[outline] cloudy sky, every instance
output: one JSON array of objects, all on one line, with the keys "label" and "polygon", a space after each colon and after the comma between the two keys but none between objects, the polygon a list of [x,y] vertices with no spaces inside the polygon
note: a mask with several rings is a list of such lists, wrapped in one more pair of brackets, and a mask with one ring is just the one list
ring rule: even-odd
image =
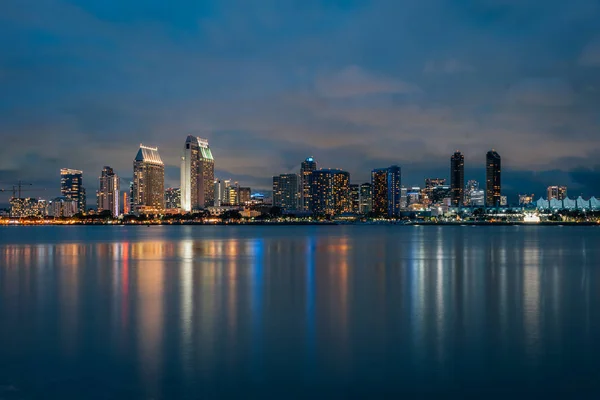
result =
[{"label": "cloudy sky", "polygon": [[9,187],[17,178],[33,182],[42,197],[58,194],[60,167],[83,169],[88,192],[94,192],[102,165],[112,165],[123,178],[131,177],[132,163],[139,143],[158,146],[167,167],[167,186],[178,186],[180,150],[189,132],[209,139],[216,159],[218,177],[235,179],[258,190],[270,187],[271,175],[296,171],[304,157],[313,155],[321,166],[347,169],[356,183],[366,181],[372,168],[401,164],[404,185],[421,185],[426,176],[448,177],[451,152],[459,148],[466,156],[466,178],[483,180],[485,151],[494,147],[503,157],[503,188],[508,196],[528,190],[540,195],[548,184],[567,184],[571,195],[600,195],[600,2],[589,0],[315,0],[178,0],[3,0],[0,4],[0,174],[0,187]]}]

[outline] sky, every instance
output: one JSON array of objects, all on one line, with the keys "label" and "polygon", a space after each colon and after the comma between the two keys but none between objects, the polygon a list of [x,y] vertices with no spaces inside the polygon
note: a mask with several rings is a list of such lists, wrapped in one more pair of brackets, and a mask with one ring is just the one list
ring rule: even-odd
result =
[{"label": "sky", "polygon": [[[187,134],[208,138],[216,161],[216,177],[235,180],[258,191],[270,188],[273,175],[298,171],[302,160],[313,155],[321,167],[346,169],[354,183],[368,182],[371,169],[397,164],[402,167],[402,184],[422,186],[425,177],[449,177],[450,155],[457,149],[465,155],[466,179],[484,180],[485,153],[493,147],[503,158],[503,192],[511,197],[528,191],[543,196],[546,185],[568,185],[570,196],[600,196],[600,2],[591,0],[328,0],[219,0],[211,1],[189,0],[3,0],[0,4],[0,176],[0,188],[9,188],[18,179],[33,183],[31,195],[49,198],[59,194],[59,168],[82,169],[91,205],[102,166],[111,165],[124,180],[129,180],[139,143],[158,147],[166,166],[166,186],[179,187],[179,160]],[[0,192],[0,203],[8,201],[8,194]]]}]

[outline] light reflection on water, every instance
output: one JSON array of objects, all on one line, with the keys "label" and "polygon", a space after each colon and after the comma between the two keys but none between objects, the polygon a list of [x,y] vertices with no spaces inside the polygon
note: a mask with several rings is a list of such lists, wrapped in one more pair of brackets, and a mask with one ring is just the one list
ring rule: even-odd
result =
[{"label": "light reflection on water", "polygon": [[[596,245],[600,231],[573,227],[571,235],[558,237],[552,228],[487,228],[299,227],[196,229],[186,227],[151,230],[133,229],[108,239],[87,228],[61,228],[79,230],[77,240],[60,242],[60,226],[44,241],[38,232],[37,243],[16,240],[0,243],[0,357],[11,362],[0,364],[0,385],[16,385],[25,397],[56,390],[56,395],[77,398],[94,389],[116,397],[138,396],[155,397],[254,393],[273,395],[289,385],[299,385],[298,396],[320,390],[357,394],[375,391],[389,394],[444,391],[458,393],[502,387],[526,388],[543,381],[547,390],[568,390],[585,378],[584,389],[595,391],[599,369],[593,369],[600,327],[592,316],[598,314],[600,251]],[[54,360],[55,368],[47,371],[34,361],[36,356]]]}]

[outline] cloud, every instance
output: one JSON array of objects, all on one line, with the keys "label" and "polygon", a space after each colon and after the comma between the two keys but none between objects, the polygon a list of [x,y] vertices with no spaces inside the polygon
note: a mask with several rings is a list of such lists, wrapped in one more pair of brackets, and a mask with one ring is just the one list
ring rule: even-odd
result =
[{"label": "cloud", "polygon": [[558,78],[526,78],[509,87],[508,94],[508,98],[509,102],[522,105],[541,106],[567,106],[573,103],[575,97],[575,93],[571,85],[562,79]]},{"label": "cloud", "polygon": [[472,72],[477,71],[472,65],[465,63],[453,58],[449,59],[440,61],[427,61],[424,67],[423,72],[427,74],[452,74]]},{"label": "cloud", "polygon": [[594,40],[588,43],[584,48],[580,56],[579,60],[579,64],[583,66],[590,67],[600,67],[600,36]]},{"label": "cloud", "polygon": [[318,93],[324,97],[335,98],[341,98],[370,95],[383,94],[388,94],[415,93],[420,92],[418,86],[390,77],[373,74],[355,65],[351,65],[335,73],[320,77],[316,80],[316,88]]}]

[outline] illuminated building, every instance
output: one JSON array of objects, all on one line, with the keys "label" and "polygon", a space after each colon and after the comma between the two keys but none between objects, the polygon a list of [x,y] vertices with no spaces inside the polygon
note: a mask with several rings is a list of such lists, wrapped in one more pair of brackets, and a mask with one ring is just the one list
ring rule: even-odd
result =
[{"label": "illuminated building", "polygon": [[311,193],[310,194],[313,213],[319,215],[333,215],[351,212],[350,191],[349,185],[350,177],[348,172],[336,169],[321,169],[312,172],[310,180]]},{"label": "illuminated building", "polygon": [[501,156],[494,150],[490,150],[486,156],[486,199],[485,197],[486,206],[491,207],[496,207],[500,205],[501,195]]},{"label": "illuminated building", "polygon": [[396,217],[400,215],[401,203],[401,171],[400,167],[394,165],[387,168],[380,168],[372,170],[371,176],[372,194],[372,205],[373,211],[376,215],[381,216]]},{"label": "illuminated building", "polygon": [[228,186],[227,192],[226,195],[226,203],[224,204],[231,206],[237,206],[239,203],[238,197],[239,191],[239,183],[235,182],[233,186]]},{"label": "illuminated building", "polygon": [[470,193],[470,201],[469,205],[474,206],[485,206],[485,191],[481,190],[472,190]]},{"label": "illuminated building", "polygon": [[133,205],[132,210],[137,212],[142,211],[152,212],[164,209],[164,164],[158,152],[158,148],[141,145],[133,163],[133,186],[132,197]]},{"label": "illuminated building", "polygon": [[301,204],[300,183],[300,177],[296,174],[283,174],[278,176],[273,176],[273,205],[280,208],[285,211],[295,211],[299,209]]},{"label": "illuminated building", "polygon": [[[425,186],[422,192],[423,202],[429,204],[433,202],[431,192],[434,187],[443,186],[447,183],[445,178],[425,178]],[[401,201],[402,208],[406,207],[406,201]]]},{"label": "illuminated building", "polygon": [[534,198],[535,195],[533,194],[522,194],[524,195],[519,194],[519,205],[527,205],[531,204],[535,201]]},{"label": "illuminated building", "polygon": [[500,201],[500,206],[507,206],[508,204],[507,196],[501,196]]},{"label": "illuminated building", "polygon": [[195,209],[203,208],[214,205],[215,201],[215,196],[214,159],[207,140],[190,135],[186,138],[181,163],[181,207],[183,211],[189,212]]},{"label": "illuminated building", "polygon": [[302,211],[311,211],[311,202],[310,198],[311,194],[311,173],[317,169],[317,163],[313,157],[309,157],[304,161],[302,162],[301,167],[300,177],[301,181],[301,187],[300,198]]},{"label": "illuminated building", "polygon": [[69,198],[62,196],[64,197],[58,197],[51,200],[48,205],[48,215],[56,218],[60,218],[62,217],[66,218],[70,218],[78,213],[78,206],[76,201]]},{"label": "illuminated building", "polygon": [[405,208],[407,208],[408,204],[408,200],[407,195],[408,191],[406,187],[402,186],[401,187],[400,192],[401,190],[401,196],[400,205],[402,209]]},{"label": "illuminated building", "polygon": [[244,205],[248,204],[251,200],[251,188],[249,187],[239,187],[238,194],[239,201],[238,201],[240,205]]},{"label": "illuminated building", "polygon": [[118,217],[120,213],[119,200],[120,183],[119,178],[111,167],[105,166],[103,169],[99,178],[99,189],[97,192],[97,210],[99,213],[106,210],[110,212],[112,217]]},{"label": "illuminated building", "polygon": [[416,204],[420,204],[421,198],[421,188],[419,187],[412,187],[407,193],[407,206],[410,206]]},{"label": "illuminated building", "polygon": [[165,191],[165,208],[173,210],[174,209],[181,209],[181,192],[180,188],[167,188]]},{"label": "illuminated building", "polygon": [[33,198],[10,198],[10,216],[18,218],[29,217],[43,217],[47,215],[47,204],[45,200],[40,200]]},{"label": "illuminated building", "polygon": [[359,202],[359,212],[365,214],[366,214],[372,211],[372,185],[369,183],[364,183],[360,185]]},{"label": "illuminated building", "polygon": [[568,197],[567,196],[567,187],[565,186],[549,186],[547,189],[547,197],[549,200],[553,198],[557,199],[558,200],[563,200]]},{"label": "illuminated building", "polygon": [[464,196],[465,196],[464,200],[464,204],[467,205],[471,205],[471,192],[475,190],[479,190],[479,182],[475,180],[469,180],[466,184],[464,190]]},{"label": "illuminated building", "polygon": [[440,204],[444,203],[444,199],[451,198],[452,192],[451,186],[447,185],[439,185],[431,189],[430,193],[430,197],[431,203],[436,204]]},{"label": "illuminated building", "polygon": [[464,203],[464,157],[458,150],[451,156],[451,192],[452,206],[457,207],[461,207]]},{"label": "illuminated building", "polygon": [[76,202],[78,211],[80,213],[85,213],[86,207],[86,193],[83,184],[83,172],[79,170],[64,168],[60,170],[61,176],[61,195]]},{"label": "illuminated building", "polygon": [[123,192],[123,202],[122,200],[123,208],[123,214],[125,214],[126,215],[130,213],[130,200],[128,195],[127,192]]},{"label": "illuminated building", "polygon": [[351,208],[351,212],[355,213],[359,213],[360,211],[360,188],[358,184],[350,184],[350,194]]}]

